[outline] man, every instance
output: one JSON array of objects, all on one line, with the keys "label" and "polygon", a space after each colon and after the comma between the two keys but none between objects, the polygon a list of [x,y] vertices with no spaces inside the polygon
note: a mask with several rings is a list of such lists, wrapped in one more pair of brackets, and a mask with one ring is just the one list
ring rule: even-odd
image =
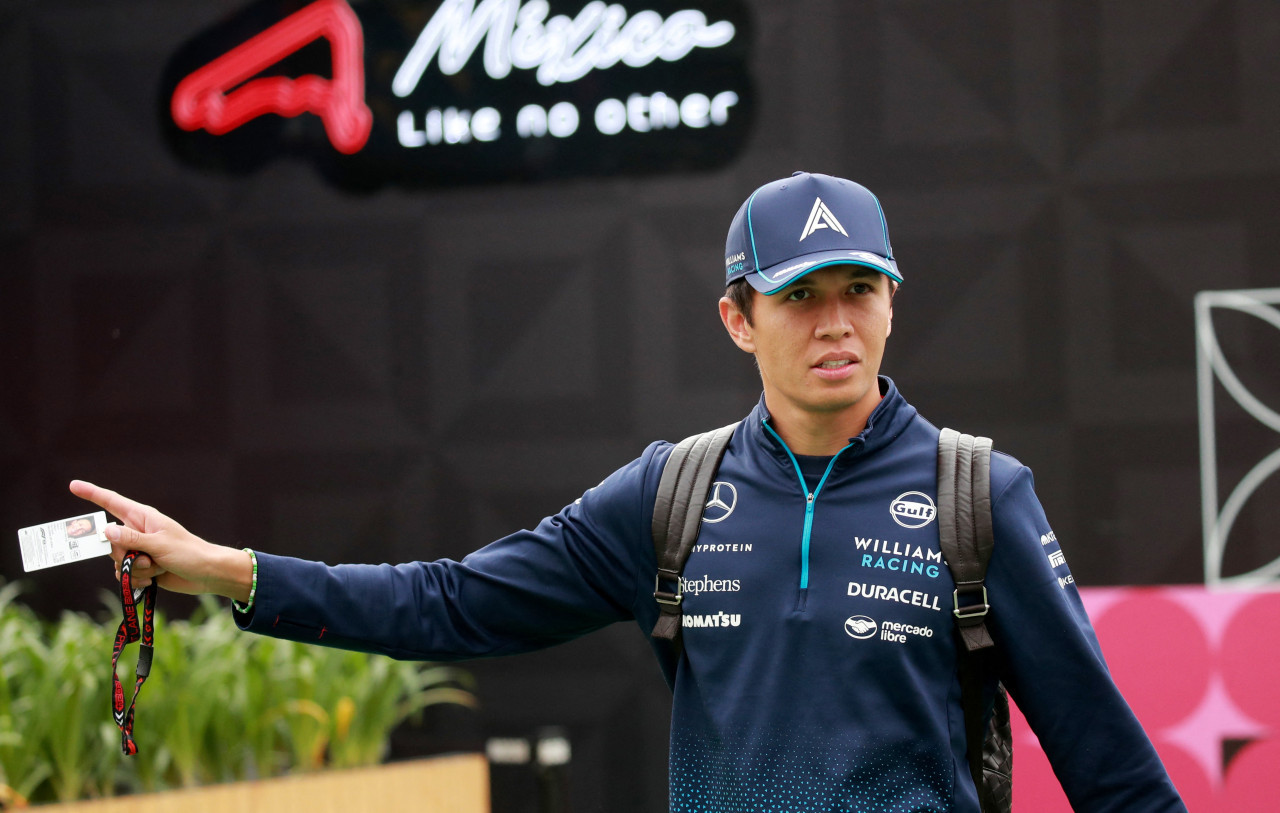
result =
[{"label": "man", "polygon": [[[735,431],[684,574],[683,655],[656,649],[674,696],[670,766],[672,811],[978,811],[977,795],[968,771],[950,603],[953,583],[941,554],[934,514],[938,429],[923,420],[879,370],[900,277],[878,200],[857,183],[822,175],[800,173],[758,188],[734,217],[726,246],[727,293],[718,306],[731,340],[756,359],[764,389],[762,400]],[[648,632],[657,616],[650,526],[658,480],[672,446],[661,441],[534,530],[515,533],[456,562],[336,566],[234,550],[206,543],[154,510],[77,480],[71,489],[126,521],[110,532],[116,562],[128,548],[146,552],[134,575],[183,592],[214,592],[234,599],[241,628],[271,635],[410,658],[438,660],[514,653],[558,643],[622,619],[634,619]],[[1033,492],[1029,470],[998,453],[992,460],[991,487],[996,544],[987,578],[1005,682],[1035,729],[1076,809],[1094,811],[1185,811],[1153,748],[1111,680],[1056,541]]]},{"label": "man", "polygon": [[65,532],[68,537],[73,539],[89,535],[95,532],[94,517],[80,517],[69,520],[65,523]]}]

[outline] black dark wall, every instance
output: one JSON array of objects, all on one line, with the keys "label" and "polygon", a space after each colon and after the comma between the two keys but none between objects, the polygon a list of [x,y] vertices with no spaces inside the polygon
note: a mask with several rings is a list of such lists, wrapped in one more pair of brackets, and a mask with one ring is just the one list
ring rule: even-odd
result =
[{"label": "black dark wall", "polygon": [[[456,557],[562,507],[657,438],[673,439],[738,418],[759,396],[754,367],[725,337],[716,313],[724,232],[738,204],[758,185],[801,168],[856,178],[881,196],[904,277],[884,369],[930,420],[989,436],[1034,469],[1039,493],[1081,585],[1203,581],[1193,295],[1200,290],[1280,287],[1280,6],[1260,0],[755,2],[751,66],[758,94],[754,130],[740,159],[716,173],[351,194],[336,190],[305,164],[280,160],[245,178],[194,170],[171,157],[158,128],[155,93],[166,61],[180,44],[241,4],[30,0],[0,6],[0,283],[0,529],[0,567],[6,580],[22,576],[14,530],[81,511],[65,489],[72,477],[95,480],[161,508],[211,540],[334,562]],[[575,742],[574,810],[664,810],[666,692],[638,629],[619,627],[547,653],[477,664],[489,731],[516,734],[547,723],[568,724]],[[1224,349],[1258,397],[1278,409],[1280,332],[1238,313],[1220,322]],[[26,599],[44,612],[97,608],[111,570],[99,562],[30,575]],[[1275,558],[1280,483],[1260,489],[1233,531],[1227,563],[1243,571]],[[1218,417],[1225,492],[1278,438],[1220,398]]]}]

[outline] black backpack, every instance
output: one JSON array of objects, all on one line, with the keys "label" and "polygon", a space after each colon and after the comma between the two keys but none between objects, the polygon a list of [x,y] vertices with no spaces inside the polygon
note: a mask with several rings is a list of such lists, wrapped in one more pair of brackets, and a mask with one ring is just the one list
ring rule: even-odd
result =
[{"label": "black backpack", "polygon": [[[995,646],[985,622],[991,608],[984,581],[993,546],[990,488],[991,439],[967,435],[945,428],[941,430],[938,451],[938,518],[941,549],[957,587],[953,596],[958,658],[970,772],[978,791],[982,813],[1010,813],[1012,805],[1012,741],[1007,693],[998,682],[992,712],[984,727],[983,687],[987,676],[994,673]],[[658,565],[654,593],[660,612],[651,637],[671,642],[679,653],[682,615],[680,577],[699,532],[702,514],[718,466],[737,423],[687,438],[674,447],[662,474],[654,507],[652,533]]]}]

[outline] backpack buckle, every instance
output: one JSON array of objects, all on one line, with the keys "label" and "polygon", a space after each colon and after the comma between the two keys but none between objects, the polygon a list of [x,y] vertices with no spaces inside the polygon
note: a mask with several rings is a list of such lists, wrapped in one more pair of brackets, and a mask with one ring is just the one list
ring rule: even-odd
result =
[{"label": "backpack buckle", "polygon": [[[660,604],[677,607],[682,603],[682,590],[679,573],[660,568],[655,576],[655,585],[654,598]],[[666,591],[662,590],[662,580],[665,574],[675,585],[675,592]]]},{"label": "backpack buckle", "polygon": [[[987,589],[984,584],[979,584],[977,588],[981,589],[982,598],[980,603],[972,604],[967,604],[962,607],[960,603],[961,588],[957,587],[953,592],[954,616],[960,620],[975,618],[980,618],[988,614],[990,607],[988,603]],[[967,586],[966,593],[972,594],[978,592],[971,586]]]}]

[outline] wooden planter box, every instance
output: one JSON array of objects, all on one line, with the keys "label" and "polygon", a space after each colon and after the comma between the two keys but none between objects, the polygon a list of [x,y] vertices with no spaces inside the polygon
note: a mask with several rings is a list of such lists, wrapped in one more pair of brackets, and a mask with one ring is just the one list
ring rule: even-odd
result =
[{"label": "wooden planter box", "polygon": [[490,805],[488,764],[483,754],[464,754],[395,763],[367,768],[332,771],[88,801],[41,806],[36,809],[50,813],[273,813],[293,811],[300,813],[350,813],[356,811],[435,813],[489,813]]}]

